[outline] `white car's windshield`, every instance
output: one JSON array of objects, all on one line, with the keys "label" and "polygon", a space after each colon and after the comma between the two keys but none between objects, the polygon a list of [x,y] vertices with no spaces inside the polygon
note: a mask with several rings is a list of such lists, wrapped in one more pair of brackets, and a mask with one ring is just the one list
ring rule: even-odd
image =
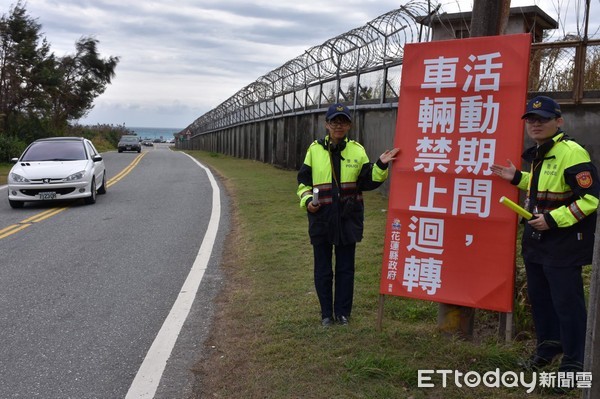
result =
[{"label": "white car's windshield", "polygon": [[33,143],[27,150],[20,161],[24,162],[45,161],[68,161],[83,160],[87,159],[84,147],[82,142],[56,141],[45,141],[41,142]]}]

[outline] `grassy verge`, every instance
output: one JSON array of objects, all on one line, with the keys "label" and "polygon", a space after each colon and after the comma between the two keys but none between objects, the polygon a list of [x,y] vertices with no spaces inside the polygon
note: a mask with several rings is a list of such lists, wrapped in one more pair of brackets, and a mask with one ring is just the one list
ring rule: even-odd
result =
[{"label": "grassy verge", "polygon": [[[475,340],[468,342],[440,335],[436,329],[437,304],[395,297],[386,297],[382,332],[376,330],[379,283],[387,203],[387,199],[375,192],[365,193],[366,213],[365,238],[357,247],[355,301],[351,326],[325,329],[320,326],[320,314],[312,278],[312,249],[308,240],[306,215],[299,207],[296,195],[296,172],[278,169],[261,163],[202,152],[189,152],[221,176],[231,196],[233,210],[232,227],[223,264],[228,280],[218,302],[218,312],[206,350],[207,356],[199,362],[196,371],[199,378],[198,397],[233,398],[445,398],[539,398],[547,396],[537,391],[528,395],[523,388],[457,387],[451,377],[445,389],[440,375],[431,377],[434,388],[418,388],[418,370],[441,370],[478,371],[481,375],[489,371],[519,371],[515,365],[518,359],[529,354],[533,342],[524,334],[519,341],[505,343],[497,337],[497,313],[477,311]],[[525,378],[530,382],[532,375],[525,372]]]}]

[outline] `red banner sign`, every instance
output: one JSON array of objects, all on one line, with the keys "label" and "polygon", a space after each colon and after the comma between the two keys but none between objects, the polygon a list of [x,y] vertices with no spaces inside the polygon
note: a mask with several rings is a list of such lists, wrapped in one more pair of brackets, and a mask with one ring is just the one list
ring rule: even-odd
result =
[{"label": "red banner sign", "polygon": [[502,196],[517,201],[517,189],[491,173],[490,166],[495,163],[505,163],[508,158],[518,165],[523,145],[523,124],[520,118],[525,110],[531,37],[527,34],[520,34],[405,45],[395,142],[401,152],[392,165],[389,205],[380,289],[381,294],[394,295],[507,312],[512,312],[517,215],[498,202]]}]

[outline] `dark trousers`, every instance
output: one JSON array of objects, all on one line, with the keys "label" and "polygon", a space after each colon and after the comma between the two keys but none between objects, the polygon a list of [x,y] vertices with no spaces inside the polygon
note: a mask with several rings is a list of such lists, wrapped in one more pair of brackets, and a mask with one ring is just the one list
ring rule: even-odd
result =
[{"label": "dark trousers", "polygon": [[[352,308],[355,267],[355,252],[356,244],[352,244],[343,246],[335,246],[335,274],[333,270],[332,255],[334,247],[332,244],[323,244],[313,245],[314,257],[314,278],[315,286],[321,309],[322,318],[329,317],[350,316]],[[335,283],[335,294],[333,289]]]},{"label": "dark trousers", "polygon": [[549,267],[538,263],[526,262],[526,269],[529,300],[531,304],[538,346],[537,351],[538,355],[549,360],[562,352],[563,358],[561,365],[562,370],[579,370],[583,366],[586,331],[587,314],[582,280],[581,267]]}]

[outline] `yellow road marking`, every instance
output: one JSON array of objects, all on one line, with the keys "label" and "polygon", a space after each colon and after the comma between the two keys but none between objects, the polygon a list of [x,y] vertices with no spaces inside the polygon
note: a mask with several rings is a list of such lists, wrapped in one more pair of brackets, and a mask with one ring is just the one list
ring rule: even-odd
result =
[{"label": "yellow road marking", "polygon": [[105,184],[107,184],[107,188],[110,187],[115,184],[131,172],[131,170],[137,166],[141,160],[147,153],[148,152],[144,152],[140,154],[132,161],[133,162],[129,165],[118,174],[111,179]]},{"label": "yellow road marking", "polygon": [[58,208],[51,208],[22,221],[22,222],[19,223],[22,224],[35,223],[46,219],[50,217],[67,209],[69,207],[60,207]]},{"label": "yellow road marking", "polygon": [[[0,229],[0,240],[14,234],[34,224],[47,219],[69,208],[68,206],[64,207],[54,207],[39,213],[10,226]],[[146,153],[146,152],[140,154],[124,169],[118,174],[107,182],[106,181],[107,188],[115,184],[132,171],[139,163]]]},{"label": "yellow road marking", "polygon": [[0,230],[0,239],[2,239],[19,231],[24,229],[30,225],[31,224],[24,224],[22,225],[12,225]]}]

